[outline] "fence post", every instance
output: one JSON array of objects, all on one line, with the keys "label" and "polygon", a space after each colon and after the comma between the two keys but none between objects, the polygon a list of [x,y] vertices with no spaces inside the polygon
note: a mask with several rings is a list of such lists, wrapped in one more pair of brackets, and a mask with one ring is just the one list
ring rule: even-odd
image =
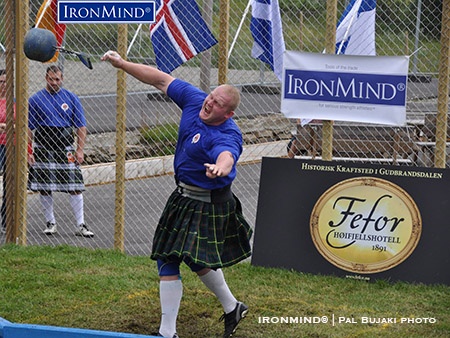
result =
[{"label": "fence post", "polygon": [[448,96],[449,91],[450,65],[450,0],[443,0],[442,18],[441,39],[441,50],[439,66],[438,98],[438,109],[436,121],[436,138],[435,161],[434,165],[438,168],[445,168],[446,162],[446,149],[447,131],[448,117],[447,119],[449,97]]},{"label": "fence post", "polygon": [[15,156],[16,160],[15,171],[15,208],[14,212],[15,230],[16,241],[17,244],[26,245],[26,237],[27,195],[27,155],[28,133],[28,82],[29,62],[22,51],[26,32],[28,28],[29,8],[28,2],[15,1],[15,45],[16,69],[15,73],[16,79],[16,106],[15,139],[16,143]]},{"label": "fence post", "polygon": [[229,33],[229,25],[230,7],[229,0],[220,0],[220,20],[219,47],[218,70],[218,81],[219,85],[227,83],[228,63],[228,55]]},{"label": "fence post", "polygon": [[[199,85],[202,90],[208,93],[210,90],[210,84],[211,64],[211,55],[212,57],[211,47],[201,54],[200,77],[200,83]],[[204,2],[203,7],[203,14],[205,22],[210,28],[212,27],[213,15],[213,0],[209,0]]]},{"label": "fence post", "polygon": [[14,29],[13,30],[15,13],[14,12],[14,0],[7,0],[5,4],[5,12],[6,40],[5,44],[7,84],[6,93],[8,112],[7,110],[6,132],[7,136],[6,153],[6,167],[3,175],[3,179],[6,183],[6,191],[3,191],[3,198],[6,198],[6,242],[14,243],[17,235],[17,230],[14,223],[14,190],[15,158],[14,135],[14,97],[15,83],[13,73],[14,75],[14,65],[15,61],[14,48],[15,44]]},{"label": "fence post", "polygon": [[[335,54],[336,44],[336,30],[337,4],[337,0],[327,0],[327,13],[326,40],[326,52],[329,54]],[[322,146],[322,159],[328,161],[332,161],[333,141],[333,121],[323,121]]]},{"label": "fence post", "polygon": [[[117,99],[116,104],[117,108],[116,127],[116,162],[115,203],[114,249],[119,249],[122,253],[124,250],[124,234],[125,212],[125,175],[126,145],[126,97],[127,93],[126,74],[123,70],[117,70]],[[127,43],[127,24],[118,24],[118,53],[126,57]]]}]

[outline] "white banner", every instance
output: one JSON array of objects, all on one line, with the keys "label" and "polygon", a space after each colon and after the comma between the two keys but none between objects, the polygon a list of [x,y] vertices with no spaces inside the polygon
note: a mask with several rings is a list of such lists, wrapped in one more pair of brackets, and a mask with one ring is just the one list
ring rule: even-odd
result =
[{"label": "white banner", "polygon": [[401,126],[406,124],[406,100],[409,56],[376,56],[342,55],[307,53],[292,51],[285,51],[283,59],[283,67],[281,111],[286,117],[291,118],[330,120],[383,124]]}]

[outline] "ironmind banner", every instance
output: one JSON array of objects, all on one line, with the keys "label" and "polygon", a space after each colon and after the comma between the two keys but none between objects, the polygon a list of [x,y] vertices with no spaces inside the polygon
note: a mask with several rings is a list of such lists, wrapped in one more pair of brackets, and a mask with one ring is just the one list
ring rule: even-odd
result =
[{"label": "ironmind banner", "polygon": [[407,80],[409,60],[409,56],[377,56],[343,55],[308,53],[293,51],[286,51],[283,56],[283,67],[281,111],[286,117],[291,118],[330,120],[383,124],[400,126],[406,123],[406,108]]},{"label": "ironmind banner", "polygon": [[450,170],[443,169],[341,162],[275,158],[263,158],[255,231],[252,264],[270,267],[293,269],[303,272],[337,275],[366,280],[377,279],[402,280],[417,282],[450,284],[450,252],[448,243],[450,236],[448,221],[450,217],[450,201],[448,194],[450,183]]}]

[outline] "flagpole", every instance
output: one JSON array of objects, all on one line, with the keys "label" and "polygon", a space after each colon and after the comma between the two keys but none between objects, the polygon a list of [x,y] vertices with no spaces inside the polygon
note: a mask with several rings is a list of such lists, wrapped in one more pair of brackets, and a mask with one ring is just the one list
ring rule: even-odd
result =
[{"label": "flagpole", "polygon": [[136,39],[139,32],[142,27],[142,24],[139,24],[139,25],[128,48],[126,53],[127,57]]},{"label": "flagpole", "polygon": [[35,27],[37,28],[39,25],[47,10],[50,5],[52,0],[47,0],[47,3],[46,1],[45,6],[42,12],[41,13],[41,14],[36,23]]},{"label": "flagpole", "polygon": [[249,11],[249,10],[252,0],[249,0],[249,1],[245,9],[240,23],[237,30],[234,38],[231,45],[230,49],[228,53],[228,58],[230,58],[230,56],[236,42],[238,36],[240,32],[243,25],[243,23]]}]

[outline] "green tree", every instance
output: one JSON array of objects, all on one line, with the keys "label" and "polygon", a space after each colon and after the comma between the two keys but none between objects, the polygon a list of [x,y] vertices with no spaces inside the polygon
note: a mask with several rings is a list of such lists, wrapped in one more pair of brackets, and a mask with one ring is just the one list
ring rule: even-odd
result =
[{"label": "green tree", "polygon": [[421,27],[422,33],[431,38],[440,39],[442,23],[442,14],[443,0],[429,0],[422,2],[422,6]]}]

